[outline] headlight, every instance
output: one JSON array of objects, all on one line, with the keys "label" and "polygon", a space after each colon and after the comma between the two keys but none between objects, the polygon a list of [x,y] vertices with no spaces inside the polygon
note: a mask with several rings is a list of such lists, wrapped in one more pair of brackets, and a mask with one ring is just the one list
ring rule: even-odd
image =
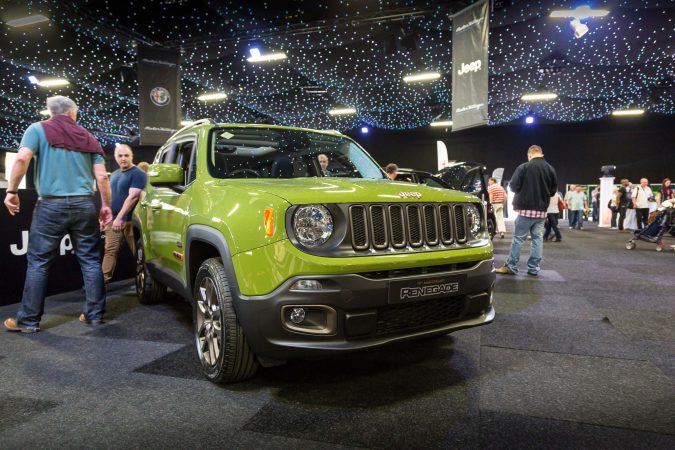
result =
[{"label": "headlight", "polygon": [[299,242],[306,247],[313,248],[321,245],[327,241],[332,235],[334,226],[333,218],[328,209],[320,205],[307,205],[298,207],[293,216],[293,230]]},{"label": "headlight", "polygon": [[473,204],[466,205],[467,220],[471,234],[475,236],[479,231],[481,227],[481,216],[478,207]]}]

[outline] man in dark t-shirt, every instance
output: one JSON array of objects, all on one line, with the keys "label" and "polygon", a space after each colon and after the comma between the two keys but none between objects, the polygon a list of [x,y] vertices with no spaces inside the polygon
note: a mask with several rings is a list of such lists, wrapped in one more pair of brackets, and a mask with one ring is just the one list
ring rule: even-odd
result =
[{"label": "man in dark t-shirt", "polygon": [[619,215],[618,230],[621,231],[624,229],[624,223],[627,209],[631,203],[631,199],[628,193],[629,185],[630,183],[628,179],[621,179],[621,186],[618,190],[616,202],[619,208]]},{"label": "man in dark t-shirt", "polygon": [[133,152],[127,144],[118,144],[115,149],[115,159],[120,168],[111,174],[112,208],[113,221],[105,225],[105,246],[102,267],[104,281],[107,285],[113,276],[121,243],[124,237],[133,255],[135,253],[135,245],[133,234],[131,218],[132,212],[147,182],[147,174],[133,164]]}]

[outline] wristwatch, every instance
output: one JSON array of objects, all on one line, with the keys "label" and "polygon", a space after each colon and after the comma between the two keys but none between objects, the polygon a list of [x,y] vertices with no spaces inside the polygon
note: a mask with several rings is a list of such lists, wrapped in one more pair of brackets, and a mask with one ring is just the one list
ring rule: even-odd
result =
[{"label": "wristwatch", "polygon": [[12,194],[17,195],[18,193],[18,191],[11,191],[7,190],[6,193],[7,194]]}]

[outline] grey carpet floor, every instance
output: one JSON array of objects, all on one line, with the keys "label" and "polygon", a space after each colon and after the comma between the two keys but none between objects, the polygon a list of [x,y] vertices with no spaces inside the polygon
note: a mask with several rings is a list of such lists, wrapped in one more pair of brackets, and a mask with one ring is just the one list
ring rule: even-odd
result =
[{"label": "grey carpet floor", "polygon": [[[109,296],[108,323],[97,328],[85,326],[76,321],[82,296],[77,291],[48,298],[42,332],[31,336],[0,332],[0,449],[39,448],[82,449],[123,448],[432,448],[675,449],[675,252],[656,253],[653,245],[640,242],[633,252],[623,249],[628,235],[588,226],[582,231],[563,230],[563,242],[545,244],[541,277],[503,276],[497,282],[495,299],[497,314],[494,324],[439,337],[321,360],[293,361],[283,366],[261,370],[254,379],[234,385],[217,386],[203,379],[192,341],[190,305],[174,298],[155,306],[139,306],[130,283],[119,283]],[[510,242],[508,238],[494,242],[497,264],[505,261]],[[15,305],[0,308],[0,317],[12,316]],[[520,268],[525,267],[526,246]]]}]

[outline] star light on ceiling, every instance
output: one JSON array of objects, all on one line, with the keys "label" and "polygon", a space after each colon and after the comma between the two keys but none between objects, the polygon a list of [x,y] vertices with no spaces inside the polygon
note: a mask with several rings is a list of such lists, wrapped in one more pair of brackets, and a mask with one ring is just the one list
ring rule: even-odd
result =
[{"label": "star light on ceiling", "polygon": [[[316,2],[302,10],[297,3],[271,2],[258,6],[210,1],[174,3],[158,2],[151,10],[145,2],[85,1],[43,3],[9,0],[0,4],[0,21],[23,16],[5,17],[11,6],[24,9],[24,16],[42,15],[50,20],[19,28],[0,25],[0,145],[12,147],[30,123],[41,119],[47,96],[62,94],[71,97],[79,106],[79,121],[104,141],[131,139],[129,128],[138,133],[138,86],[135,78],[136,42],[183,51],[181,98],[184,119],[210,117],[220,122],[252,122],[259,121],[321,129],[351,130],[362,127],[404,130],[428,125],[437,117],[449,117],[451,110],[451,77],[441,77],[426,83],[405,83],[402,78],[423,70],[452,74],[452,25],[448,14],[454,11],[454,2],[377,0],[372,2]],[[538,118],[561,122],[592,120],[632,106],[650,113],[674,114],[675,94],[671,85],[662,86],[674,73],[670,44],[674,40],[673,8],[654,0],[613,2],[611,12],[596,22],[583,39],[574,39],[564,21],[549,17],[557,2],[542,0],[535,2],[515,2],[490,14],[489,105],[490,125],[518,121],[530,112]],[[249,63],[250,49],[283,49],[286,59],[268,63]],[[531,103],[521,98],[545,85],[559,96],[553,101]],[[60,78],[70,81],[68,86],[39,87],[28,79],[42,80]],[[220,101],[199,101],[199,94],[227,91],[227,98]],[[356,112],[342,116],[327,113],[337,105],[350,105]]]}]

